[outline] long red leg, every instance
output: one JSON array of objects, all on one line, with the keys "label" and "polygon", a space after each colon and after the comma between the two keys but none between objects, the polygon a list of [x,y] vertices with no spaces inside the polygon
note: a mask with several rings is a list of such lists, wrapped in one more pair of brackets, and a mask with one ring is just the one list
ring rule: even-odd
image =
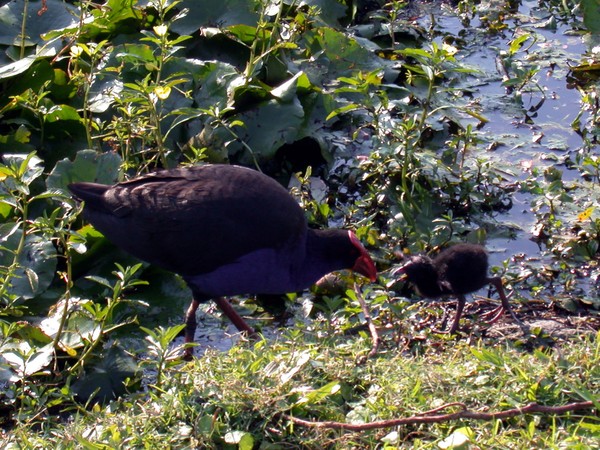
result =
[{"label": "long red leg", "polygon": [[[239,331],[247,333],[249,337],[252,336],[256,336],[255,330],[247,324],[245,320],[244,320],[224,297],[219,297],[214,300],[217,305],[236,327]],[[186,323],[184,342],[187,343],[192,343],[195,339],[195,333],[197,326],[196,313],[199,306],[200,302],[193,299],[185,315],[185,325]],[[189,347],[184,350],[184,359],[189,360],[193,355],[193,347]]]},{"label": "long red leg", "polygon": [[465,297],[462,294],[456,297],[458,301],[457,304],[457,309],[450,329],[446,331],[434,329],[435,333],[446,334],[455,334],[459,328],[459,324],[466,301]]},{"label": "long red leg", "polygon": [[[501,299],[502,305],[499,312],[487,322],[490,324],[492,324],[498,320],[501,316],[504,311],[507,311],[519,326],[523,332],[525,336],[530,336],[530,331],[529,327],[520,320],[516,315],[512,309],[506,296],[502,284],[502,279],[499,277],[495,277],[487,279],[496,289]],[[491,312],[494,313],[498,308]]]},{"label": "long red leg", "polygon": [[256,335],[255,330],[247,324],[245,320],[239,315],[231,305],[227,299],[223,297],[219,297],[214,300],[217,305],[225,314],[231,321],[236,327],[240,332],[246,332],[250,336]]},{"label": "long red leg", "polygon": [[[186,313],[185,318],[185,332],[184,343],[194,343],[195,333],[197,327],[196,312],[199,306],[200,302],[193,299]],[[186,361],[193,357],[193,347],[185,348],[183,357]]]}]

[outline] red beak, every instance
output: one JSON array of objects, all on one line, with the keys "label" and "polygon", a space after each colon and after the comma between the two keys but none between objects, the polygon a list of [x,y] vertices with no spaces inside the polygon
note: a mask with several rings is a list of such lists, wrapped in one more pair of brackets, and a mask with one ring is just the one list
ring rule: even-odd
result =
[{"label": "red beak", "polygon": [[354,246],[360,251],[361,255],[356,261],[352,269],[354,271],[361,274],[370,279],[371,282],[375,282],[377,278],[377,270],[375,265],[368,253],[356,236],[352,231],[348,231],[349,237]]},{"label": "red beak", "polygon": [[354,271],[361,274],[370,279],[371,282],[375,282],[377,279],[377,270],[374,263],[370,257],[365,250],[364,254],[357,259],[352,269]]}]

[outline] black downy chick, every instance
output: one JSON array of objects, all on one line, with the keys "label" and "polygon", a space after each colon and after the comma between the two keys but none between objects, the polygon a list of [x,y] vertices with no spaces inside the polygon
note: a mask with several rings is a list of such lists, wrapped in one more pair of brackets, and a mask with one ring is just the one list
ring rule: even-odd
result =
[{"label": "black downy chick", "polygon": [[409,258],[408,262],[393,272],[394,275],[401,275],[413,285],[421,296],[433,299],[446,296],[456,296],[458,303],[455,317],[448,333],[455,334],[459,327],[459,322],[466,302],[465,295],[478,290],[491,283],[496,289],[502,302],[501,306],[486,314],[491,316],[487,324],[492,324],[499,320],[505,310],[509,313],[522,330],[525,335],[529,335],[529,329],[514,313],[504,292],[501,277],[488,277],[488,255],[485,249],[479,245],[463,243],[452,246],[443,251],[433,259],[424,255],[417,255]]}]

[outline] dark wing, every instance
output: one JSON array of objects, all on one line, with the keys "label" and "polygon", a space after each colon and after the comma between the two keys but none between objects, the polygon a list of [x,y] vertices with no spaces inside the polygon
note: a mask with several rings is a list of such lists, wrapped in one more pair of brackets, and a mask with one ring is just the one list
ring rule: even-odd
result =
[{"label": "dark wing", "polygon": [[470,244],[456,244],[443,251],[435,260],[435,262],[440,278],[448,283],[445,287],[451,286],[454,294],[467,294],[475,291],[487,284],[488,259],[487,254],[481,246]]},{"label": "dark wing", "polygon": [[111,241],[139,258],[184,275],[191,275],[209,272],[246,254],[262,248],[279,248],[294,242],[302,241],[306,232],[306,220],[302,210],[287,190],[272,179],[256,171],[235,166],[221,165],[206,165],[158,172],[110,187],[86,183],[76,183],[69,188],[86,203],[85,217]]}]

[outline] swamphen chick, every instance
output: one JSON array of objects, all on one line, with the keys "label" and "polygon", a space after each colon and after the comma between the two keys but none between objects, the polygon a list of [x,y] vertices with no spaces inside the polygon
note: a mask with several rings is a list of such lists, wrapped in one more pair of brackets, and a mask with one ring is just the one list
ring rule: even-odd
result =
[{"label": "swamphen chick", "polygon": [[[112,242],[138,258],[181,275],[192,291],[193,299],[186,315],[185,342],[193,342],[196,326],[196,312],[200,303],[213,299],[239,330],[254,334],[253,330],[224,297],[239,294],[280,294],[304,290],[324,275],[335,270],[350,269],[375,281],[377,268],[353,232],[339,229],[317,230],[309,229],[303,210],[285,188],[264,174],[243,167],[226,165],[205,165],[160,171],[111,186],[82,182],[68,185],[76,197],[85,202],[84,217]],[[187,349],[186,356],[191,356],[193,350]]]},{"label": "swamphen chick", "polygon": [[484,248],[479,245],[465,243],[452,246],[443,251],[433,259],[427,256],[421,255],[410,257],[408,262],[398,269],[394,271],[394,275],[401,274],[412,284],[422,296],[430,298],[437,298],[445,296],[455,296],[458,300],[457,311],[449,332],[453,334],[458,330],[459,323],[466,300],[464,295],[478,290],[488,284],[494,285],[501,299],[502,305],[491,312],[492,318],[487,322],[491,324],[496,322],[501,316],[504,311],[508,312],[522,329],[525,335],[529,335],[529,328],[519,320],[512,310],[503,289],[501,277],[488,277],[488,255]]}]

